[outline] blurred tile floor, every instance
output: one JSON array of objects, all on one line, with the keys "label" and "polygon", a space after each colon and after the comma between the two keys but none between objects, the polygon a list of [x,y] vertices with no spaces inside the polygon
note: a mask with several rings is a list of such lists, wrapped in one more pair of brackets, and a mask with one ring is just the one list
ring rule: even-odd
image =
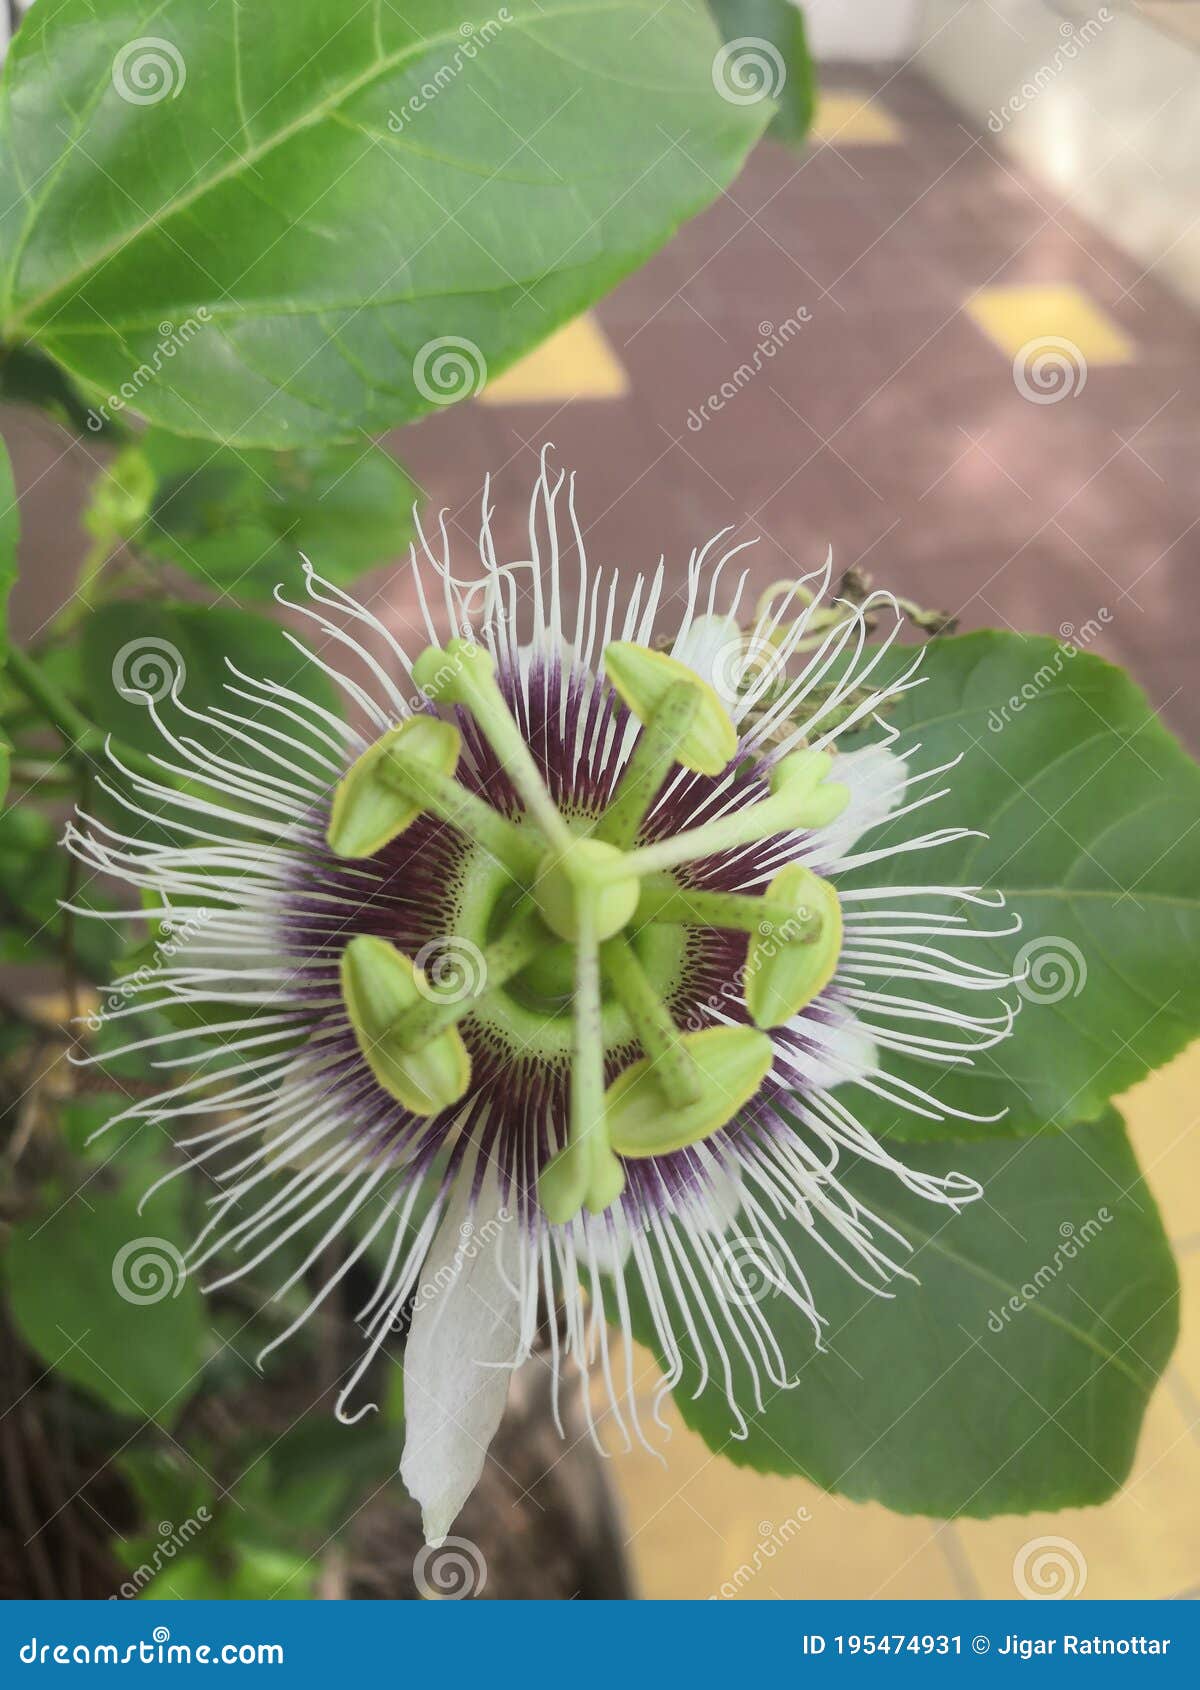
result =
[{"label": "blurred tile floor", "polygon": [[[597,308],[593,318],[629,379],[625,395],[611,395],[611,375],[572,364],[576,395],[449,409],[396,436],[396,449],[436,501],[448,503],[471,544],[477,483],[491,469],[500,529],[519,545],[523,493],[540,442],[553,439],[563,462],[580,470],[580,507],[590,553],[642,567],[665,551],[670,582],[679,587],[689,548],[729,522],[760,543],[743,557],[762,583],[821,562],[831,544],[837,566],[864,565],[880,584],[959,615],[965,628],[989,624],[1067,635],[1109,614],[1096,650],[1130,666],[1174,730],[1200,745],[1200,693],[1189,687],[1197,620],[1200,535],[1200,328],[1195,315],[1060,200],[986,144],[913,70],[826,72],[816,142],[803,156],[767,143],[725,195]],[[786,340],[744,381],[737,372],[781,332]],[[734,393],[719,410],[705,404],[726,382]]]}]

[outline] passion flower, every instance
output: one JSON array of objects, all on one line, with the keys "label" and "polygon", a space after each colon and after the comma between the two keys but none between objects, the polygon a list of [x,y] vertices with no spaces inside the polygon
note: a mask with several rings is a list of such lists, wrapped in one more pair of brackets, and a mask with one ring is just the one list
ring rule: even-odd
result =
[{"label": "passion flower", "polygon": [[[889,702],[917,682],[916,665],[876,683],[903,614],[885,594],[823,606],[829,573],[771,590],[747,624],[716,603],[725,563],[714,542],[692,557],[674,632],[664,642],[661,574],[623,594],[615,573],[589,572],[570,487],[543,464],[531,503],[529,560],[497,563],[485,490],[479,576],[465,581],[422,539],[411,560],[422,608],[436,577],[447,625],[432,615],[411,651],[368,609],[305,568],[317,663],[343,687],[355,727],[292,689],[232,672],[230,709],[145,702],[162,731],[161,782],[120,766],[113,796],[154,833],[140,837],[84,817],[67,842],[89,866],[138,888],[147,913],[190,934],[171,962],[126,977],[111,1019],[185,1005],[189,1023],[137,1041],[186,1077],[117,1117],[166,1125],[223,1187],[187,1261],[192,1272],[232,1245],[242,1259],[215,1287],[250,1273],[304,1228],[312,1241],[287,1290],[344,1238],[340,1266],[279,1344],[375,1245],[385,1260],[361,1319],[369,1343],[337,1406],[352,1421],[373,1405],[351,1403],[378,1348],[406,1320],[404,1478],[433,1542],[445,1536],[480,1474],[515,1369],[545,1332],[551,1367],[600,1368],[618,1426],[644,1439],[629,1367],[615,1380],[607,1325],[631,1337],[631,1290],[650,1315],[670,1389],[700,1331],[727,1363],[707,1388],[725,1393],[732,1436],[746,1432],[728,1358],[737,1354],[753,1390],[793,1385],[800,1358],[781,1353],[767,1301],[738,1293],[747,1259],[766,1263],[777,1291],[822,1331],[803,1267],[777,1223],[790,1216],[866,1286],[885,1288],[907,1246],[842,1184],[842,1163],[865,1158],[952,1211],[979,1194],[974,1181],[907,1170],[852,1113],[839,1089],[851,1081],[892,1109],[944,1116],[934,1097],[880,1066],[884,1049],[947,1067],[1004,1037],[1013,1011],[968,1008],[1007,978],[958,960],[946,946],[988,900],[973,888],[869,886],[865,867],[961,836],[958,829],[924,832],[908,820],[940,796],[887,745],[839,753],[838,736],[881,720]],[[867,645],[866,630],[891,617],[881,645]]]}]

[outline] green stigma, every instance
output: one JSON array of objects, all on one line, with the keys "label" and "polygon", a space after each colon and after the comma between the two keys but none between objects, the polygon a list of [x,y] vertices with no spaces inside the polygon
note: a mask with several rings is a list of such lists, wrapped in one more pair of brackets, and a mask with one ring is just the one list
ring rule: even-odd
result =
[{"label": "green stigma", "polygon": [[[737,753],[737,731],[713,689],[678,661],[627,641],[605,648],[605,674],[642,729],[605,813],[584,822],[559,813],[496,680],[492,659],[480,646],[458,638],[421,654],[412,670],[427,698],[466,710],[501,764],[525,807],[521,820],[509,820],[456,778],[462,740],[456,728],[428,714],[388,732],[357,759],[335,793],[328,831],[329,848],[346,859],[372,856],[424,815],[436,816],[472,841],[475,888],[464,893],[450,944],[473,947],[480,963],[468,987],[446,993],[385,939],[359,935],[346,946],[341,969],[342,998],[360,1048],[379,1084],[410,1111],[427,1116],[461,1103],[469,1094],[472,1065],[458,1025],[473,1018],[488,1029],[509,1028],[524,1047],[570,1060],[570,1104],[566,1143],[540,1173],[538,1202],[551,1222],[568,1223],[584,1209],[600,1214],[622,1196],[626,1160],[665,1154],[703,1141],[724,1127],[755,1094],[772,1066],[770,1029],[790,1019],[830,981],[842,945],[841,911],[833,887],[797,864],[782,869],[762,896],[692,889],[674,874],[689,863],[791,830],[824,826],[844,810],[849,790],[828,778],[835,760],[827,753],[798,750],[774,765],[768,797],[668,838],[638,844],[648,813],[675,767],[718,776]],[[750,935],[742,988],[752,1024],[681,1032],[669,1008],[687,932],[706,928],[740,930]],[[633,1043],[643,1054],[605,1087],[606,1056]]]}]

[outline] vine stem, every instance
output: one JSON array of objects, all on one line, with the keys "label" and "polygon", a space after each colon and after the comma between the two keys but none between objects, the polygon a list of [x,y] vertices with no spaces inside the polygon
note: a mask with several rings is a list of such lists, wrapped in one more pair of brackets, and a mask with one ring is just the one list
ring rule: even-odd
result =
[{"label": "vine stem", "polygon": [[[40,709],[68,746],[69,751],[87,768],[104,756],[107,735],[87,719],[27,653],[14,647],[9,650],[6,662],[8,673],[13,681],[31,702]],[[124,763],[148,778],[161,781],[162,773],[149,757],[134,748],[116,742]]]},{"label": "vine stem", "polygon": [[71,597],[50,624],[50,634],[63,635],[75,629],[80,621],[92,608],[86,597],[87,591],[96,581],[113,555],[115,543],[112,537],[106,536],[95,540],[84,558]]}]

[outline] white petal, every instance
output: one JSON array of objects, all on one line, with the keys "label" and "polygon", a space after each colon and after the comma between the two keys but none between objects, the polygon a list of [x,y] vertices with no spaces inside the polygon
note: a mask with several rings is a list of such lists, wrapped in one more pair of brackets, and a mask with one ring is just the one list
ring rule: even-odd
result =
[{"label": "white petal", "polygon": [[406,1439],[400,1472],[407,1490],[421,1506],[426,1539],[435,1545],[443,1541],[479,1478],[505,1406],[512,1368],[521,1357],[519,1298],[501,1263],[502,1242],[515,1221],[501,1210],[494,1176],[490,1172],[476,1205],[471,1206],[469,1168],[459,1178],[424,1265],[405,1353],[404,1380]]},{"label": "white petal", "polygon": [[580,1259],[594,1264],[599,1272],[612,1276],[622,1272],[630,1255],[631,1241],[629,1226],[615,1209],[610,1216],[581,1215],[577,1221],[578,1241],[576,1248]]},{"label": "white petal", "polygon": [[884,746],[872,746],[837,756],[829,778],[848,787],[851,795],[847,807],[833,823],[813,833],[810,838],[812,854],[804,860],[819,873],[831,873],[855,848],[860,838],[887,818],[900,802],[908,777],[907,764]]},{"label": "white petal", "polygon": [[741,1174],[737,1166],[719,1162],[702,1144],[694,1147],[693,1154],[703,1165],[703,1176],[698,1189],[685,1203],[684,1207],[690,1226],[718,1237],[727,1232],[737,1220],[741,1210],[743,1193]]},{"label": "white petal", "polygon": [[800,1033],[820,1048],[812,1051],[788,1052],[788,1062],[802,1071],[806,1084],[815,1089],[827,1090],[836,1085],[860,1079],[876,1072],[878,1068],[878,1050],[870,1035],[852,1013],[836,1006],[830,1006],[831,1020],[818,1019],[814,1016],[799,1015],[789,1024],[790,1030]]},{"label": "white petal", "polygon": [[733,615],[707,614],[695,618],[686,632],[673,648],[671,656],[691,669],[726,701],[730,702],[731,678],[736,678],[737,658],[743,647],[745,637]]}]

